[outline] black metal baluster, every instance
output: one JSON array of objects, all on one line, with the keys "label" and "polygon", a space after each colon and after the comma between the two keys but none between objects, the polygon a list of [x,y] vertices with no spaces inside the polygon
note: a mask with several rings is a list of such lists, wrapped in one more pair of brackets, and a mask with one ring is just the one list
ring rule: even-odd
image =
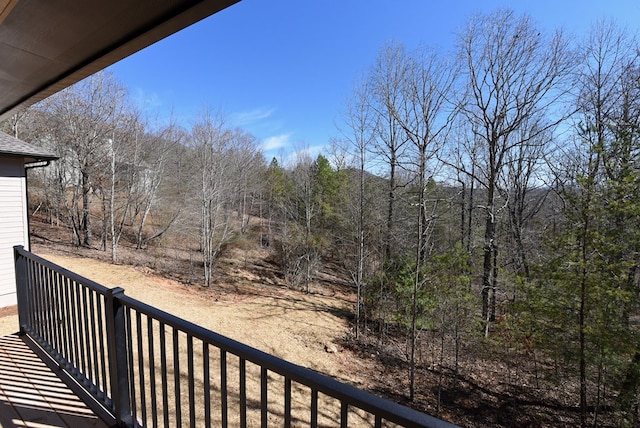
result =
[{"label": "black metal baluster", "polygon": [[194,370],[193,341],[193,336],[187,334],[187,351],[188,373],[188,394],[189,402],[190,424],[190,428],[195,428],[196,424],[195,405],[195,380],[194,378],[195,374]]},{"label": "black metal baluster", "polygon": [[150,394],[151,402],[152,424],[153,428],[158,426],[157,399],[156,394],[155,362],[155,354],[153,334],[153,318],[147,315],[147,325],[148,347],[149,371]]},{"label": "black metal baluster", "polygon": [[60,292],[61,304],[62,340],[61,355],[66,361],[70,361],[70,351],[71,347],[70,340],[70,327],[69,322],[70,318],[69,309],[69,300],[68,279],[66,276],[62,276],[61,281],[61,294]]},{"label": "black metal baluster", "polygon": [[221,400],[221,423],[223,428],[228,428],[228,401],[227,378],[227,355],[226,351],[221,349],[220,352],[220,372],[221,378],[220,380],[221,384],[220,388]]},{"label": "black metal baluster", "polygon": [[81,374],[85,375],[86,371],[85,358],[85,350],[84,346],[85,332],[83,328],[84,322],[84,314],[82,300],[83,293],[80,292],[85,288],[75,281],[76,289],[76,308],[78,315],[78,335],[76,336],[76,340],[78,344],[80,352],[80,358],[76,365],[76,366]]},{"label": "black metal baluster", "polygon": [[98,334],[97,333],[96,323],[95,304],[94,300],[95,294],[94,290],[89,290],[89,306],[90,320],[91,330],[90,328],[91,336],[91,351],[93,358],[93,381],[94,385],[98,386],[99,382],[99,371],[100,373],[97,339]]},{"label": "black metal baluster", "polygon": [[314,389],[312,389],[311,394],[311,425],[310,423],[311,428],[317,428],[318,424],[318,391]]},{"label": "black metal baluster", "polygon": [[51,271],[52,275],[52,320],[54,325],[52,345],[56,353],[61,354],[62,342],[61,316],[59,306],[60,308],[59,289],[60,276],[57,272]]},{"label": "black metal baluster", "polygon": [[[128,366],[130,370],[128,378],[129,380],[129,387],[131,398],[131,414],[134,421],[138,419],[137,413],[137,409],[135,378],[136,380],[135,371],[135,365],[133,351],[134,347],[132,341],[133,341],[132,334],[132,325],[131,308],[125,306],[125,317],[126,329]],[[143,427],[146,426],[146,418],[143,421]]]},{"label": "black metal baluster", "polygon": [[179,337],[177,328],[173,328],[173,350],[174,372],[174,382],[175,404],[176,426],[181,426],[182,421],[181,402],[180,374],[179,353]]},{"label": "black metal baluster", "polygon": [[107,371],[108,359],[105,350],[105,342],[106,338],[104,321],[105,314],[103,306],[104,295],[99,295],[97,301],[98,320],[99,350],[101,358],[101,381],[100,383],[102,392],[98,391],[98,398],[103,399],[106,394],[109,383],[109,379],[107,377]]},{"label": "black metal baluster", "polygon": [[261,367],[261,424],[262,428],[268,428],[268,371],[265,367]]},{"label": "black metal baluster", "polygon": [[78,343],[79,341],[78,336],[79,338],[78,323],[77,304],[76,302],[78,297],[77,292],[77,284],[75,280],[71,280],[70,284],[71,300],[70,298],[71,314],[70,326],[71,330],[71,338],[73,345],[73,355],[72,362],[74,369],[74,373],[78,372],[77,368],[79,363],[80,357],[80,353]]},{"label": "black metal baluster", "polygon": [[140,312],[136,311],[135,317],[137,350],[138,354],[137,358],[138,368],[138,382],[140,394],[140,399],[141,415],[143,426],[147,426],[147,412],[146,397],[145,374],[145,367],[144,363],[145,359],[143,348],[143,344],[142,319],[141,321],[142,316]]},{"label": "black metal baluster", "polygon": [[168,393],[167,365],[166,356],[166,339],[165,324],[161,322],[159,327],[160,341],[160,347],[161,369],[161,384],[162,394],[163,412],[163,416],[164,426],[167,427],[169,426],[169,416]]},{"label": "black metal baluster", "polygon": [[88,298],[89,290],[83,283],[82,287],[83,309],[84,333],[84,346],[86,357],[86,364],[84,372],[86,379],[90,380],[91,375],[92,371],[92,364],[90,344],[90,338],[91,332],[89,328],[89,317],[88,313],[89,309],[88,302]]},{"label": "black metal baluster", "polygon": [[48,330],[47,326],[48,320],[48,315],[47,310],[48,310],[46,298],[46,272],[44,266],[40,265],[38,266],[37,285],[37,291],[39,295],[39,299],[38,299],[40,307],[40,321],[37,326],[38,328],[37,332],[38,336],[44,340],[48,340]]},{"label": "black metal baluster", "polygon": [[204,415],[205,428],[211,428],[211,396],[210,391],[211,387],[210,382],[210,369],[209,350],[209,346],[207,342],[203,341],[203,379],[204,395],[203,400],[205,416]]},{"label": "black metal baluster", "polygon": [[341,428],[348,428],[348,405],[345,401],[341,401]]},{"label": "black metal baluster", "polygon": [[284,422],[285,428],[291,428],[291,421],[292,415],[291,416],[292,407],[291,409],[292,402],[291,404],[292,396],[292,383],[290,378],[286,377],[285,379],[284,410],[284,414],[285,420]]},{"label": "black metal baluster", "polygon": [[43,272],[43,267],[38,264],[36,275],[36,289],[38,300],[38,314],[40,319],[38,323],[35,327],[37,328],[36,332],[38,337],[42,338],[46,337],[46,328],[43,326],[46,322],[46,303],[44,299],[45,291],[45,280]]},{"label": "black metal baluster", "polygon": [[246,385],[246,360],[240,357],[239,366],[239,378],[240,388],[239,392],[240,398],[240,425],[242,428],[246,428],[247,424]]}]

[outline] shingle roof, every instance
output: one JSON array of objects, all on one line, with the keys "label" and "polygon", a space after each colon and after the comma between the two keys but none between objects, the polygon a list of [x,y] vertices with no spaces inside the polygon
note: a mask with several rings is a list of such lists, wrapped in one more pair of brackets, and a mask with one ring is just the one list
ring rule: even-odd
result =
[{"label": "shingle roof", "polygon": [[24,157],[26,163],[59,159],[58,157],[46,151],[0,131],[0,156],[2,155],[19,156]]}]

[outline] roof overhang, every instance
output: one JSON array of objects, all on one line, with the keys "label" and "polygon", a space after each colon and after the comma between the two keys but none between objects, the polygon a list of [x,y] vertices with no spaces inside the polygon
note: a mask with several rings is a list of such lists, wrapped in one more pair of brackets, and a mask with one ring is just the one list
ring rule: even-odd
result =
[{"label": "roof overhang", "polygon": [[0,0],[0,120],[6,119],[19,110],[43,99],[124,58],[190,25],[235,3],[240,0],[64,0]]},{"label": "roof overhang", "polygon": [[46,163],[53,160],[57,160],[58,156],[50,153],[41,148],[32,145],[0,131],[0,157],[7,157],[5,156],[21,158],[25,165],[30,164],[38,164],[44,162]]}]

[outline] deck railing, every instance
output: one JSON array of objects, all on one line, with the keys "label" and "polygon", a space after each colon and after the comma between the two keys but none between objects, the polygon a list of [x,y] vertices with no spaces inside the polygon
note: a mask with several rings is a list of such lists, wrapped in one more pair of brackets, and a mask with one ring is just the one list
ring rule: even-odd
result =
[{"label": "deck railing", "polygon": [[14,248],[15,255],[20,331],[40,349],[41,356],[55,366],[59,375],[110,425],[132,427],[167,427],[190,426],[218,427],[327,426],[354,427],[363,426],[448,427],[453,425],[425,414],[371,394],[235,341],[126,296],[122,288],[109,289],[41,258],[19,247]]}]

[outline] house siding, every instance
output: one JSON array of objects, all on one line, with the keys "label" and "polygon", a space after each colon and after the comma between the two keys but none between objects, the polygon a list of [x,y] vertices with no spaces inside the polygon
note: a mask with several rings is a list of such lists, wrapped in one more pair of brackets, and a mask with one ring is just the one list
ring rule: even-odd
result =
[{"label": "house siding", "polygon": [[15,273],[13,259],[13,245],[24,245],[28,250],[28,232],[26,198],[26,181],[23,162],[21,158],[0,158],[0,307],[16,305]]}]

